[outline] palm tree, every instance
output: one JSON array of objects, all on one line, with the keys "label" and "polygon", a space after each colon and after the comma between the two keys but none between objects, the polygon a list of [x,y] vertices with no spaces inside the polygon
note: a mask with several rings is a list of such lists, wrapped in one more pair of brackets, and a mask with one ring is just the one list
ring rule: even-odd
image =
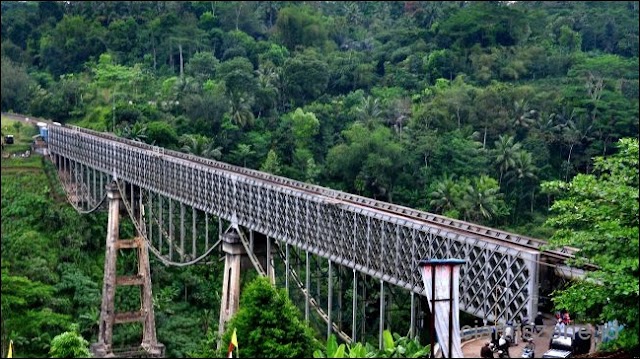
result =
[{"label": "palm tree", "polygon": [[222,155],[221,152],[222,146],[215,146],[214,140],[205,136],[194,134],[186,134],[180,137],[180,142],[183,144],[182,151],[197,156],[214,159],[220,159]]},{"label": "palm tree", "polygon": [[412,106],[411,99],[407,97],[403,97],[394,101],[386,122],[393,127],[396,133],[400,133],[411,116]]},{"label": "palm tree", "polygon": [[363,15],[357,2],[353,1],[348,1],[343,3],[343,9],[345,16],[348,20],[350,24],[357,26],[363,20]]},{"label": "palm tree", "polygon": [[532,155],[528,152],[524,150],[519,150],[521,151],[517,151],[513,157],[514,160],[513,165],[510,169],[505,175],[508,185],[514,181],[522,181],[528,179],[537,180],[536,171],[537,173],[537,168],[533,162]]},{"label": "palm tree", "polygon": [[358,120],[364,124],[371,129],[378,121],[382,113],[380,106],[379,99],[375,97],[375,99],[370,96],[366,96],[368,97],[363,98],[362,103],[356,109],[358,116]]},{"label": "palm tree", "polygon": [[[271,63],[272,62],[268,62],[263,65],[262,63],[256,71],[258,82],[258,86],[262,91],[273,95],[272,103],[270,104],[272,108],[276,108],[277,106],[280,91],[278,86],[280,82],[280,78],[276,66]],[[257,116],[260,117],[260,112]]]},{"label": "palm tree", "polygon": [[569,148],[569,152],[567,161],[565,177],[565,181],[568,181],[569,171],[571,164],[571,159],[574,148],[584,140],[592,140],[589,134],[594,126],[588,116],[582,116],[575,121],[572,119],[568,120],[562,127],[562,138]]},{"label": "palm tree", "polygon": [[260,65],[258,69],[256,70],[256,74],[258,78],[258,83],[260,87],[267,88],[276,88],[277,90],[277,85],[280,81],[280,77],[278,73],[277,68],[274,64],[270,62],[265,63]]},{"label": "palm tree", "polygon": [[538,116],[538,112],[534,109],[530,109],[527,101],[523,99],[514,102],[514,117],[512,121],[513,126],[516,130],[523,129],[527,129],[536,122]]},{"label": "palm tree", "polygon": [[251,149],[251,145],[243,144],[238,144],[237,149],[238,150],[233,151],[235,155],[236,155],[242,158],[243,162],[243,166],[246,167],[246,164],[247,158],[255,153],[256,152]]},{"label": "palm tree", "polygon": [[436,185],[436,189],[428,195],[432,198],[430,202],[431,206],[435,207],[435,210],[441,213],[445,212],[454,208],[455,206],[457,194],[456,185],[452,177],[445,174],[444,178]]},{"label": "palm tree", "polygon": [[128,123],[120,130],[120,136],[134,141],[141,142],[146,142],[147,138],[147,126],[141,122],[136,122],[132,127]]},{"label": "palm tree", "polygon": [[246,94],[241,94],[233,92],[230,95],[230,108],[231,118],[234,123],[240,127],[244,127],[253,123],[254,117],[253,113],[251,111],[251,107],[253,103],[253,98]]},{"label": "palm tree", "polygon": [[502,195],[499,191],[500,188],[494,179],[484,175],[475,179],[473,184],[468,184],[464,191],[462,208],[465,214],[465,219],[476,221],[483,219],[489,220],[493,218],[498,214],[500,200],[501,202]]},{"label": "palm tree", "polygon": [[519,190],[521,194],[516,196],[516,211],[518,207],[519,198],[522,198],[526,196],[530,196],[531,204],[530,210],[533,212],[533,204],[536,187],[532,184],[538,180],[536,173],[538,169],[533,162],[531,153],[521,150],[516,153],[515,158],[514,166],[506,173],[505,177],[508,185],[516,182],[512,194],[512,195]]},{"label": "palm tree", "polygon": [[557,138],[559,135],[559,129],[556,123],[558,116],[556,113],[552,113],[548,114],[543,111],[536,119],[532,126],[533,133],[538,137],[542,139],[546,144],[550,144],[557,140]]},{"label": "palm tree", "polygon": [[521,149],[521,143],[515,143],[514,137],[510,136],[504,136],[500,135],[498,140],[494,142],[496,147],[495,151],[496,155],[494,162],[498,167],[500,175],[499,178],[499,184],[501,187],[503,176],[506,172],[514,166],[515,162],[514,154]]}]

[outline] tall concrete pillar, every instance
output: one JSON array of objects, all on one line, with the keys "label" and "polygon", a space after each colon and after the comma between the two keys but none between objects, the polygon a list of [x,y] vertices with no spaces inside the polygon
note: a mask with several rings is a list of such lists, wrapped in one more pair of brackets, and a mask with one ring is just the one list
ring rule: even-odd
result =
[{"label": "tall concrete pillar", "polygon": [[223,250],[226,254],[225,259],[225,263],[223,279],[220,316],[219,321],[219,330],[220,334],[224,333],[226,323],[237,311],[239,306],[240,288],[240,276],[243,257],[246,257],[246,252],[238,234],[234,230],[222,235],[222,246]]},{"label": "tall concrete pillar", "polygon": [[[237,311],[239,307],[240,292],[241,286],[240,280],[242,271],[247,270],[255,270],[252,262],[248,255],[239,235],[236,231],[231,231],[221,235],[222,243],[222,248],[225,253],[225,265],[223,279],[220,316],[219,321],[219,332],[222,336],[225,330],[225,324]],[[271,281],[275,284],[275,274],[272,263],[274,248],[271,238],[258,232],[250,233],[249,249],[253,253]]]}]

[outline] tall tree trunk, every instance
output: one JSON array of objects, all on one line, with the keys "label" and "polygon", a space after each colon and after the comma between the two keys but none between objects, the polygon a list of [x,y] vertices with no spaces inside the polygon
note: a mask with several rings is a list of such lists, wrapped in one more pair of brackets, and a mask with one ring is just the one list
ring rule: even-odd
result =
[{"label": "tall tree trunk", "polygon": [[568,181],[568,176],[570,164],[570,161],[572,153],[572,149],[574,148],[575,144],[571,144],[570,146],[570,150],[567,161],[567,167],[565,175],[565,181]]},{"label": "tall tree trunk", "polygon": [[487,127],[485,124],[484,128],[483,143],[483,149],[487,148],[486,147],[487,131]]},{"label": "tall tree trunk", "polygon": [[153,64],[154,74],[157,70],[157,52],[155,44],[155,40],[154,42],[153,47]]},{"label": "tall tree trunk", "polygon": [[239,19],[241,12],[241,11],[243,4],[240,2],[239,2],[235,9],[236,15],[236,20],[235,25],[236,31],[239,30]]},{"label": "tall tree trunk", "polygon": [[172,73],[175,73],[175,65],[173,56],[172,51],[173,53],[172,48],[173,44],[171,43],[170,42],[169,51],[169,62],[171,67]]},{"label": "tall tree trunk", "polygon": [[531,195],[530,210],[530,214],[531,212],[533,215],[534,205],[534,191],[532,188]]},{"label": "tall tree trunk", "polygon": [[273,17],[274,12],[270,5],[269,10],[269,29],[271,29],[272,28],[274,24]]},{"label": "tall tree trunk", "polygon": [[179,53],[180,65],[179,63],[180,69],[180,78],[183,78],[184,76],[184,72],[183,53],[183,48],[181,43],[178,45],[179,49]]}]

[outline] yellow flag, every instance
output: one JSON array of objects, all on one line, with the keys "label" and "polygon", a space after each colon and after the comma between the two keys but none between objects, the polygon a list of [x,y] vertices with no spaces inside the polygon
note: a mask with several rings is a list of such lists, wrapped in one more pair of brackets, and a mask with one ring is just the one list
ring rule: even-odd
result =
[{"label": "yellow flag", "polygon": [[228,350],[227,358],[233,358],[233,350],[236,350],[236,357],[238,357],[238,349],[237,351],[238,345],[236,331],[235,327],[232,335]]},{"label": "yellow flag", "polygon": [[10,341],[8,351],[7,358],[12,358],[13,352],[13,343],[11,339]]},{"label": "yellow flag", "polygon": [[238,344],[237,340],[236,329],[234,329],[234,331],[232,335],[231,342],[234,346],[236,348],[238,348]]}]

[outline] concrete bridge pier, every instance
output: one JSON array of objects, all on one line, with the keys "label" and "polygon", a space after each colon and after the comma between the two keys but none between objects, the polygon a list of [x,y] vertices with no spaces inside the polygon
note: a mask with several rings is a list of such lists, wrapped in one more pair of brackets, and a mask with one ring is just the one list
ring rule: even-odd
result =
[{"label": "concrete bridge pier", "polygon": [[247,254],[245,249],[237,232],[232,230],[227,232],[222,235],[222,249],[226,253],[222,287],[221,305],[219,323],[219,332],[221,336],[224,332],[226,323],[237,311],[239,306],[240,288],[240,276],[241,272],[247,265]]},{"label": "concrete bridge pier", "polygon": [[[222,248],[225,253],[225,263],[222,287],[221,305],[219,323],[219,332],[222,336],[226,328],[226,324],[233,315],[238,311],[241,288],[241,272],[247,270],[254,270],[253,264],[243,244],[239,234],[235,230],[231,230],[221,235],[222,243]],[[272,252],[274,249],[272,245],[272,239],[260,233],[254,232],[249,232],[249,248],[256,257],[262,268],[273,283],[275,282],[273,266],[271,262],[273,257]]]},{"label": "concrete bridge pier", "polygon": [[[91,350],[94,357],[115,357],[113,345],[113,330],[114,324],[137,322],[142,322],[143,332],[141,347],[152,357],[164,357],[164,345],[157,342],[153,306],[148,250],[146,241],[141,237],[129,240],[119,240],[119,221],[121,197],[116,182],[111,182],[106,186],[109,210],[104,271],[102,301],[99,325],[98,342],[91,345]],[[133,285],[140,287],[141,301],[141,307],[139,311],[115,313],[115,294],[117,286],[126,286]],[[117,254],[119,249],[137,249],[138,259],[138,271],[135,275],[123,276],[117,276]]]}]

